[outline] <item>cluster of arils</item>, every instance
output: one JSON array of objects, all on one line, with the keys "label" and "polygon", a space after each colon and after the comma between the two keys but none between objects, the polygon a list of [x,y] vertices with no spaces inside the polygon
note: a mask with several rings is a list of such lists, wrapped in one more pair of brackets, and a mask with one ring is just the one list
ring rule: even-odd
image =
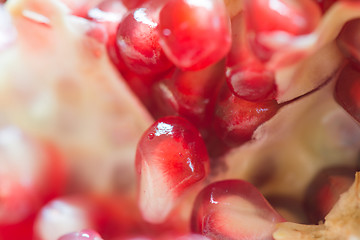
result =
[{"label": "cluster of arils", "polygon": [[[100,196],[92,194],[61,196],[66,182],[66,167],[56,149],[41,139],[33,139],[16,128],[6,128],[0,131],[0,147],[1,161],[0,178],[2,186],[0,193],[0,240],[21,239],[33,233],[35,240],[48,240],[61,235],[68,229],[85,229],[81,231],[61,236],[59,240],[104,239],[108,240],[143,239],[271,239],[277,223],[288,221],[275,210],[256,187],[246,181],[238,179],[213,182],[208,178],[221,164],[219,158],[232,148],[240,146],[252,140],[254,132],[262,125],[276,115],[281,108],[318,90],[333,78],[338,69],[331,70],[334,75],[319,79],[307,89],[302,89],[292,96],[284,94],[287,88],[280,73],[283,69],[305,60],[317,50],[313,39],[328,11],[339,2],[360,9],[360,5],[355,1],[337,0],[229,0],[110,0],[82,2],[77,5],[66,0],[61,0],[70,6],[71,14],[91,22],[95,27],[86,33],[105,45],[110,59],[132,90],[156,120],[142,136],[138,144],[135,162],[138,188],[136,202],[129,196]],[[337,79],[334,99],[360,123],[360,21],[355,19],[347,23],[337,37],[336,44],[346,57]],[[327,169],[314,183],[305,203],[310,221],[315,223],[324,218],[339,197],[353,181],[354,169]],[[12,152],[9,144],[20,146],[21,152]],[[62,226],[53,232],[53,225]],[[17,160],[28,158],[28,162]]]},{"label": "cluster of arils", "polygon": [[[237,5],[233,3],[226,5],[220,0],[193,1],[185,0],[164,1],[142,1],[126,10],[117,27],[93,13],[88,15],[92,20],[104,23],[109,29],[108,51],[113,62],[129,85],[157,120],[143,136],[138,146],[136,165],[138,173],[140,210],[147,221],[158,223],[165,220],[185,190],[206,177],[209,160],[211,166],[215,166],[214,159],[231,148],[250,141],[256,129],[275,115],[281,107],[301,97],[297,95],[279,105],[275,71],[302,60],[307,54],[300,50],[288,55],[285,48],[292,42],[303,41],[317,29],[323,16],[336,1],[262,1],[246,0]],[[264,239],[271,236],[275,223],[283,220],[268,204],[254,188],[241,181],[225,181],[211,184],[198,195],[192,218],[192,230],[214,239]],[[342,70],[335,92],[337,101],[359,121],[359,108],[356,83],[360,78],[356,69],[360,48],[358,42],[360,34],[357,19],[346,24],[337,41],[340,49],[349,57],[351,64]],[[315,223],[323,218],[340,195],[352,182],[354,170],[339,170],[325,170],[329,172],[314,182],[314,187],[306,206],[311,219]],[[112,12],[111,1],[107,1],[107,5],[100,5],[97,10],[103,13]],[[328,78],[320,81],[303,95],[309,94],[327,83]],[[204,148],[204,141],[209,153],[209,158]],[[227,10],[236,5],[238,9]],[[332,185],[338,185],[344,188],[337,188]]]}]

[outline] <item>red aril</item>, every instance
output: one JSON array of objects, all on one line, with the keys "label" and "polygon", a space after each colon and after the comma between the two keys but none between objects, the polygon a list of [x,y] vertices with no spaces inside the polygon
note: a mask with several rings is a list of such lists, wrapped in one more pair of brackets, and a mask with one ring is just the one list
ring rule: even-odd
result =
[{"label": "red aril", "polygon": [[335,96],[335,100],[356,120],[360,123],[360,71],[349,64],[344,67],[339,76],[337,80],[334,94]]},{"label": "red aril", "polygon": [[22,239],[33,240],[32,235],[33,237],[33,226],[35,218],[35,217],[34,213],[32,215],[23,220],[22,221],[15,224],[3,225],[0,226],[0,240],[17,240]]},{"label": "red aril", "polygon": [[309,185],[309,187],[305,195],[304,200],[305,213],[307,214],[308,218],[311,223],[316,224],[324,220],[326,215],[327,215],[338,200],[341,194],[348,190],[353,183],[354,182],[356,169],[348,167],[335,166],[323,170],[315,177]]},{"label": "red aril", "polygon": [[92,230],[82,230],[82,231],[71,233],[65,235],[59,238],[58,240],[103,240],[100,235],[96,232]]},{"label": "red aril", "polygon": [[95,202],[95,201],[87,196],[83,197],[63,197],[50,202],[42,208],[39,212],[34,225],[34,232],[37,240],[56,240],[63,235],[83,229],[98,229],[100,211]]},{"label": "red aril", "polygon": [[275,97],[276,89],[274,73],[271,71],[266,69],[265,65],[258,60],[252,53],[247,42],[245,27],[243,22],[244,14],[240,13],[231,20],[232,26],[232,47],[227,57],[226,66],[226,77],[229,88],[235,95],[249,101],[259,101]]},{"label": "red aril", "polygon": [[230,48],[231,44],[230,23],[223,0],[204,0],[200,1],[192,0],[169,0],[160,13],[159,31],[160,35],[160,43],[169,59],[178,67],[184,70],[199,70],[213,64],[221,59],[226,55]]},{"label": "red aril", "polygon": [[225,68],[224,60],[198,71],[184,71],[180,69],[176,69],[172,75],[168,78],[155,84],[154,87],[153,98],[157,103],[152,111],[156,117],[161,117],[168,115],[179,115],[186,118],[197,127],[203,129],[208,128],[210,124],[219,87],[223,83]]},{"label": "red aril", "polygon": [[254,61],[249,61],[227,70],[227,82],[230,89],[236,96],[244,99],[248,101],[262,101],[276,98],[276,87],[274,73],[271,71],[266,69],[264,65],[256,60]]},{"label": "red aril", "polygon": [[158,120],[143,134],[138,145],[136,155],[136,168],[138,176],[138,181],[139,207],[145,220],[154,223],[160,223],[166,220],[167,217],[176,204],[178,199],[188,190],[206,177],[209,171],[209,159],[205,144],[198,130],[187,120],[181,117],[165,117]]},{"label": "red aril", "polygon": [[153,98],[153,94],[152,89],[153,87],[159,79],[157,77],[149,76],[143,76],[124,70],[121,74],[128,85],[131,89],[151,113],[153,114],[155,109],[156,109],[155,104],[155,99]]},{"label": "red aril", "polygon": [[111,239],[118,236],[125,236],[132,235],[136,233],[152,233],[152,229],[142,220],[141,216],[133,197],[118,195],[112,195],[108,196],[102,195],[92,195],[84,193],[82,194],[64,196],[60,198],[55,199],[44,206],[38,214],[36,218],[34,231],[37,240],[55,240],[64,235],[70,233],[77,232],[84,229],[91,229],[99,233],[105,239]]},{"label": "red aril", "polygon": [[215,108],[215,112],[213,126],[220,139],[230,146],[238,146],[250,140],[255,130],[262,124],[270,119],[276,114],[280,107],[280,105],[274,100],[256,102],[252,102],[244,100],[235,96],[225,85],[220,94]]},{"label": "red aril", "polygon": [[357,19],[350,21],[345,24],[337,39],[337,44],[344,55],[350,59],[356,65],[360,68],[360,19]]},{"label": "red aril", "polygon": [[36,139],[14,126],[2,127],[0,131],[0,198],[0,226],[19,223],[33,214],[40,209],[41,205],[62,193],[65,186],[66,174],[64,163],[58,152],[52,145]]},{"label": "red aril", "polygon": [[137,74],[144,75],[154,75],[165,72],[173,66],[172,64],[165,55],[159,44],[158,23],[158,18],[157,14],[159,6],[155,6],[146,6],[135,9],[128,13],[120,23],[117,32],[116,42],[120,55],[128,69]]},{"label": "red aril", "polygon": [[321,16],[319,9],[313,0],[304,0],[300,1],[294,0],[245,0],[244,11],[246,18],[247,27],[255,34],[276,31],[283,31],[289,34],[295,35],[301,35],[311,33],[316,28]]},{"label": "red aril", "polygon": [[[290,42],[291,42],[293,37],[311,33],[317,26],[321,18],[321,12],[319,6],[312,0],[303,0],[299,1],[295,0],[244,0],[244,12],[246,19],[246,25],[249,32],[249,41],[253,51],[257,57],[264,61],[269,61],[273,53],[277,51],[277,48],[283,47]],[[275,43],[280,43],[280,46]]]},{"label": "red aril", "polygon": [[196,199],[193,210],[191,223],[192,229],[195,233],[199,233],[211,239],[262,240],[272,239],[272,234],[277,223],[285,221],[271,206],[263,196],[254,186],[247,182],[242,180],[226,180],[224,181],[216,182],[209,185],[199,193]]}]

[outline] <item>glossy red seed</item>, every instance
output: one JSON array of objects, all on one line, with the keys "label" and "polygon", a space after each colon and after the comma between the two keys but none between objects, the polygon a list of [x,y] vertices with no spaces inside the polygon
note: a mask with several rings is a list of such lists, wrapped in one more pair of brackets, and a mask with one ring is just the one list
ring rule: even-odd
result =
[{"label": "glossy red seed", "polygon": [[91,229],[99,233],[105,239],[112,239],[117,236],[122,235],[129,235],[137,232],[141,233],[144,232],[148,233],[150,232],[142,219],[136,204],[133,198],[115,195],[105,196],[96,196],[85,194],[63,196],[53,200],[44,206],[38,214],[35,221],[35,231],[36,240],[55,240],[66,234],[79,231],[82,229]]},{"label": "glossy red seed", "polygon": [[213,125],[217,135],[227,144],[230,146],[238,146],[250,140],[255,130],[262,124],[270,119],[276,114],[280,107],[275,100],[256,102],[250,102],[237,97],[225,86],[222,90],[215,108],[215,113]]},{"label": "glossy red seed", "polygon": [[138,145],[136,155],[136,168],[138,176],[139,192],[139,206],[145,220],[155,223],[163,222],[176,204],[177,200],[181,197],[183,193],[205,178],[209,171],[209,157],[203,140],[200,135],[199,131],[187,120],[181,117],[164,117],[155,122],[143,135]]},{"label": "glossy red seed", "polygon": [[210,66],[204,69],[196,71],[183,71],[177,68],[169,78],[159,82],[154,87],[153,99],[156,101],[155,109],[153,109],[154,115],[158,117],[161,117],[169,115],[178,115],[184,117],[194,124],[198,128],[204,129],[208,128],[210,124],[219,87],[223,81],[225,76],[225,65],[223,60],[218,63]]},{"label": "glossy red seed", "polygon": [[341,194],[348,190],[353,183],[354,182],[356,169],[349,167],[333,167],[326,169],[322,170],[311,182],[307,191],[304,198],[305,200],[304,204],[306,213],[311,223],[316,224],[320,221],[324,220],[326,216],[338,200]]},{"label": "glossy red seed", "polygon": [[229,88],[236,96],[244,99],[248,101],[262,101],[276,98],[276,87],[274,74],[271,70],[267,70],[263,64],[255,60],[256,61],[249,61],[240,65],[227,70],[227,81]]},{"label": "glossy red seed", "polygon": [[137,74],[144,75],[154,75],[165,72],[173,66],[172,64],[165,55],[159,44],[159,35],[157,30],[158,26],[158,19],[157,14],[158,10],[158,6],[151,6],[147,7],[143,7],[133,10],[126,15],[119,25],[117,32],[116,42],[120,55],[128,69]]},{"label": "glossy red seed", "polygon": [[65,235],[59,238],[58,240],[103,240],[99,234],[95,231],[91,230],[82,230],[82,231],[71,233]]},{"label": "glossy red seed", "polygon": [[360,19],[356,19],[351,21],[350,21],[345,24],[337,39],[337,44],[346,57],[348,57],[360,70]]},{"label": "glossy red seed", "polygon": [[276,93],[276,87],[274,73],[271,71],[266,69],[265,65],[253,55],[248,44],[244,23],[244,14],[240,13],[231,20],[232,26],[232,47],[227,57],[226,66],[226,77],[229,88],[235,95],[249,101],[258,101],[275,98]]},{"label": "glossy red seed", "polygon": [[38,214],[35,223],[34,231],[37,239],[42,240],[54,240],[65,234],[78,231],[80,229],[95,229],[98,227],[99,215],[97,206],[93,199],[85,197],[62,197],[54,200],[45,205]]},{"label": "glossy red seed", "polygon": [[343,107],[354,119],[360,122],[360,71],[349,64],[341,71],[341,72],[337,80],[334,95],[335,95],[335,99],[339,105]]},{"label": "glossy red seed", "polygon": [[264,61],[269,60],[274,52],[276,52],[276,47],[274,50],[269,44],[271,41],[281,37],[282,41],[292,41],[292,37],[311,33],[317,26],[321,18],[321,12],[319,6],[312,0],[304,0],[300,1],[294,0],[244,0],[244,13],[246,17],[246,23],[249,33],[249,40],[253,50],[257,57]]},{"label": "glossy red seed", "polygon": [[161,39],[160,43],[167,55],[176,66],[184,70],[199,70],[217,62],[225,56],[229,50],[231,45],[231,39],[229,19],[224,4],[223,0],[205,0],[201,1],[187,0],[169,0],[160,13],[159,31]]},{"label": "glossy red seed", "polygon": [[201,234],[212,239],[256,240],[263,239],[272,239],[272,234],[275,229],[276,224],[285,220],[270,206],[270,205],[258,190],[254,186],[247,182],[242,180],[227,180],[216,182],[209,185],[199,193],[196,199],[193,210],[191,223],[192,229],[195,233]]}]

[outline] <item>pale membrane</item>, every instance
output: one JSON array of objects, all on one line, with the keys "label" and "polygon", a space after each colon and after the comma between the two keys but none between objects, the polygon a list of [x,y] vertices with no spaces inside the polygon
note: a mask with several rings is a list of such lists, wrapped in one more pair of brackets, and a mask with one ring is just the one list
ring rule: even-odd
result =
[{"label": "pale membrane", "polygon": [[[265,34],[261,37],[261,41],[266,42],[267,45],[277,49],[269,62],[266,63],[267,67],[275,71],[278,94],[277,99],[279,103],[289,101],[310,91],[317,87],[337,72],[342,65],[343,61],[343,57],[334,42],[342,27],[347,21],[360,17],[360,3],[347,3],[343,1],[338,1],[323,15],[316,29],[308,35],[290,36],[281,31]],[[229,16],[232,17],[238,14],[242,11],[243,0],[224,0]]]},{"label": "pale membrane", "polygon": [[90,189],[101,191],[107,191],[117,189],[131,188],[135,182],[134,160],[136,145],[142,133],[152,122],[151,118],[131,92],[110,62],[104,45],[87,36],[93,25],[82,19],[67,15],[68,9],[62,2],[53,0],[13,0],[7,2],[6,8],[11,15],[18,34],[16,42],[0,53],[0,107],[1,117],[10,123],[18,126],[35,135],[51,139],[58,145],[65,154],[73,170],[72,188]]}]

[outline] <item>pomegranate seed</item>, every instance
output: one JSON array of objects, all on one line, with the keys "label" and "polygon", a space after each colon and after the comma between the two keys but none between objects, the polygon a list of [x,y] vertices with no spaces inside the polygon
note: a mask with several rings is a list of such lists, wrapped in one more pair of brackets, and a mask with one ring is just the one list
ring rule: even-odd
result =
[{"label": "pomegranate seed", "polygon": [[75,195],[65,196],[55,199],[44,206],[38,214],[35,221],[35,232],[36,240],[52,240],[69,233],[77,232],[83,229],[91,229],[99,233],[105,239],[111,239],[119,235],[123,236],[140,232],[152,233],[152,229],[143,221],[134,199],[124,196],[112,195],[108,196],[81,194],[83,195]]},{"label": "pomegranate seed", "polygon": [[245,63],[227,70],[227,81],[229,88],[236,96],[244,99],[248,101],[262,101],[275,98],[276,87],[274,73],[271,71],[266,69],[263,64],[257,61]]},{"label": "pomegranate seed", "polygon": [[63,164],[63,159],[59,157],[57,151],[49,145],[42,142],[26,134],[16,127],[11,126],[0,129],[0,145],[1,149],[0,154],[1,155],[0,168],[0,225],[4,225],[18,223],[31,215],[40,208],[43,203],[60,194],[63,190],[65,183],[65,167]]},{"label": "pomegranate seed", "polygon": [[116,42],[120,54],[127,68],[136,74],[145,75],[153,75],[165,72],[173,66],[172,64],[165,55],[159,44],[159,35],[157,30],[158,26],[157,13],[159,6],[150,6],[148,7],[143,7],[133,10],[126,15],[119,25],[117,33],[117,38]]},{"label": "pomegranate seed", "polygon": [[276,50],[277,49],[272,49],[271,41],[292,41],[292,37],[311,33],[317,26],[321,18],[321,11],[318,5],[312,0],[304,0],[300,1],[294,0],[244,0],[244,11],[246,19],[246,23],[250,38],[249,39],[252,49],[258,58],[264,61],[268,61]]},{"label": "pomegranate seed", "polygon": [[145,220],[154,223],[158,223],[163,222],[176,204],[177,199],[187,190],[205,178],[209,170],[209,157],[204,143],[197,129],[189,122],[185,119],[180,117],[164,117],[155,122],[143,135],[138,145],[136,156],[136,166],[139,184],[139,203],[140,209]]},{"label": "pomegranate seed", "polygon": [[227,144],[230,146],[238,146],[250,140],[255,130],[262,124],[273,117],[277,112],[281,106],[274,100],[258,102],[250,102],[237,97],[228,89],[226,85],[225,86],[220,94],[218,102],[215,108],[215,113],[213,125],[217,135]]},{"label": "pomegranate seed", "polygon": [[307,192],[304,199],[305,199],[304,205],[305,207],[306,213],[311,223],[317,224],[319,221],[323,221],[334,205],[338,200],[341,194],[348,190],[353,183],[354,182],[356,169],[348,167],[330,167],[332,168],[325,169],[316,176],[310,184]]},{"label": "pomegranate seed", "polygon": [[155,116],[163,117],[169,115],[179,115],[186,118],[197,127],[203,129],[208,128],[213,112],[214,105],[218,92],[219,86],[223,82],[225,69],[224,60],[218,63],[197,71],[183,71],[179,69],[176,69],[169,79],[166,79],[155,84],[153,97],[157,103],[153,111]]},{"label": "pomegranate seed", "polygon": [[159,32],[160,30],[160,43],[167,55],[176,66],[184,70],[199,70],[217,62],[227,54],[231,46],[230,23],[223,0],[205,0],[201,1],[187,0],[169,0],[160,13]]},{"label": "pomegranate seed", "polygon": [[246,37],[246,33],[243,21],[243,13],[236,15],[231,21],[232,25],[232,47],[227,57],[226,70],[226,76],[229,89],[237,96],[249,101],[259,101],[275,97],[276,88],[274,74],[272,71],[266,69],[264,65],[253,55],[247,43]]},{"label": "pomegranate seed", "polygon": [[92,199],[88,199],[85,197],[64,197],[66,198],[56,199],[50,202],[42,208],[37,217],[35,223],[35,236],[40,240],[55,240],[65,234],[78,231],[82,229],[96,229],[98,222],[98,209]]},{"label": "pomegranate seed", "polygon": [[339,47],[344,54],[346,56],[352,61],[360,68],[360,19],[356,19],[351,21],[350,21],[345,24],[337,39],[337,43]]},{"label": "pomegranate seed", "polygon": [[103,240],[100,235],[96,232],[92,230],[83,230],[79,232],[70,233],[63,236],[58,239],[59,240]]},{"label": "pomegranate seed", "polygon": [[4,225],[0,225],[0,239],[3,240],[13,240],[24,239],[28,239],[32,240],[31,236],[33,236],[33,226],[35,218],[34,214],[19,222],[15,224]]},{"label": "pomegranate seed", "polygon": [[360,123],[360,71],[356,69],[352,66],[349,63],[342,71],[338,77],[335,89],[335,98],[338,103],[356,120]]},{"label": "pomegranate seed", "polygon": [[285,221],[271,206],[262,195],[254,186],[247,182],[242,180],[227,180],[213,183],[200,192],[196,199],[192,216],[192,230],[212,239],[232,239],[245,240],[272,239],[272,234],[277,223]]}]

